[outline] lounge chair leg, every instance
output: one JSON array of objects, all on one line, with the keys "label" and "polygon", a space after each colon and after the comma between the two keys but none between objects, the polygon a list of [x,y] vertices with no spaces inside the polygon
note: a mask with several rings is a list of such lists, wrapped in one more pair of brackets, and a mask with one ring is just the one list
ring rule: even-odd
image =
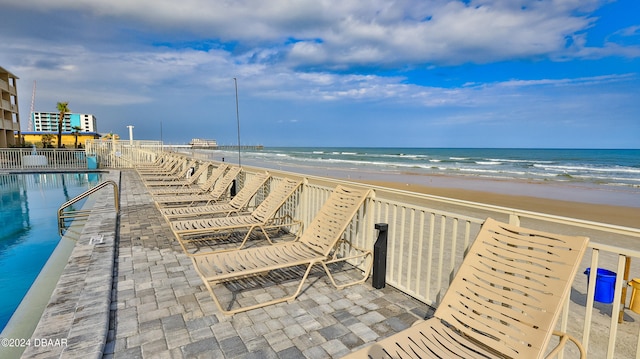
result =
[{"label": "lounge chair leg", "polygon": [[[285,301],[290,303],[294,301],[300,293],[309,274],[311,270],[315,263],[310,263],[307,268],[294,294],[280,298],[274,299],[270,301],[265,302],[256,304],[251,306],[243,307],[231,310],[227,310],[223,309],[221,304],[218,298],[208,280],[205,279],[199,271],[196,263],[192,257],[196,271],[200,274],[203,281],[216,305],[221,312],[226,315],[231,315],[242,312],[275,304],[280,303]],[[218,283],[215,281],[214,285]]]},{"label": "lounge chair leg", "polygon": [[325,262],[321,262],[324,269],[332,284],[338,289],[340,289],[365,282],[368,278],[371,270],[371,265],[365,265],[365,269],[363,272],[362,278],[343,284],[337,284],[335,280],[333,275],[328,267],[328,264],[351,260],[351,259],[362,258],[365,262],[367,259],[367,257],[371,257],[372,255],[371,251],[365,251],[365,253],[357,255],[333,260]]},{"label": "lounge chair leg", "polygon": [[249,238],[252,232],[255,227],[256,226],[252,226],[248,231],[247,233],[238,247],[234,248],[237,250],[238,249],[242,249],[245,245]]}]

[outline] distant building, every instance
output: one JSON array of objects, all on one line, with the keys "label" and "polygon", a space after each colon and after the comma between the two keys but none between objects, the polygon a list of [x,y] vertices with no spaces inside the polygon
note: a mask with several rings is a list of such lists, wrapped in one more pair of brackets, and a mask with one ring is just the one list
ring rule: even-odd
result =
[{"label": "distant building", "polygon": [[189,144],[193,147],[196,148],[218,148],[217,141],[213,139],[205,139],[193,138]]},{"label": "distant building", "polygon": [[0,67],[0,148],[5,148],[18,144],[16,138],[15,133],[20,133],[20,122],[18,104],[18,94],[16,85],[18,77],[9,72],[2,67]]},{"label": "distant building", "polygon": [[[84,132],[93,133],[97,132],[97,121],[95,116],[91,114],[86,114],[66,113],[63,120],[62,131],[65,132],[72,132],[74,127],[78,127],[80,128],[79,132]],[[58,130],[59,113],[53,112],[34,112],[32,115],[32,119],[34,127],[34,131],[39,132],[51,132],[49,131],[57,132]]]},{"label": "distant building", "polygon": [[[33,143],[37,147],[46,147],[57,148],[57,136],[58,132],[56,131],[35,132],[23,131],[22,136],[24,143],[28,145]],[[99,139],[101,135],[95,132],[63,132],[61,139],[64,148],[75,148],[77,146],[83,149],[87,140]]]}]

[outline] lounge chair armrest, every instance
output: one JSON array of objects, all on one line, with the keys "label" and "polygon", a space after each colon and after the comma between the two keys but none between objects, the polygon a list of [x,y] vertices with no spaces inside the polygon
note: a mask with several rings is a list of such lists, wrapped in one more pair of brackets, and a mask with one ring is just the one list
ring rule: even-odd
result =
[{"label": "lounge chair armrest", "polygon": [[[343,238],[341,238],[338,242],[335,247],[336,249],[339,248],[341,243],[345,243],[351,248],[357,251],[363,253],[360,255],[356,255],[355,257],[367,256],[373,253],[372,251],[368,249],[362,248],[353,244],[352,242],[347,240]],[[332,256],[331,256],[333,261],[339,261],[344,259],[339,259],[338,256],[341,252],[338,250],[334,250]]]},{"label": "lounge chair armrest", "polygon": [[551,358],[556,357],[563,348],[568,340],[569,340],[575,343],[580,352],[580,358],[586,358],[586,353],[580,341],[576,338],[566,333],[554,330],[553,335],[560,337],[560,340],[557,346],[548,354],[546,358]]}]

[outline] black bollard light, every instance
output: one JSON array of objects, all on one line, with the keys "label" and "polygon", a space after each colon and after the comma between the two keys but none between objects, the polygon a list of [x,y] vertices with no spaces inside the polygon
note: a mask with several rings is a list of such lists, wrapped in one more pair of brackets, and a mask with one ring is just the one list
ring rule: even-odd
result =
[{"label": "black bollard light", "polygon": [[230,190],[230,196],[234,198],[237,192],[236,184],[236,180],[234,179],[232,182],[232,184]]},{"label": "black bollard light", "polygon": [[373,269],[372,286],[377,289],[381,289],[385,287],[386,281],[386,272],[387,250],[388,224],[384,223],[375,224],[375,229],[378,230],[378,237],[374,245],[373,264]]}]

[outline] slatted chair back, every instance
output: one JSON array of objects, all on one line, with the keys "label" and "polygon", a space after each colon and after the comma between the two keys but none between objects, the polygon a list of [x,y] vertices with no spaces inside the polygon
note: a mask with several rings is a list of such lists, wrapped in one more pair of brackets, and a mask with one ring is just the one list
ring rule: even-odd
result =
[{"label": "slatted chair back", "polygon": [[212,189],[218,179],[222,176],[229,167],[229,165],[224,163],[223,163],[214,168],[207,179],[201,186],[202,190],[207,190]]},{"label": "slatted chair back", "polygon": [[176,161],[172,164],[170,169],[165,171],[160,171],[144,174],[143,179],[145,182],[154,181],[172,180],[179,179],[184,179],[190,168],[195,165],[195,159],[176,159]]},{"label": "slatted chair back", "polygon": [[238,209],[246,207],[249,202],[259,189],[267,181],[270,176],[269,172],[265,172],[254,175],[248,179],[245,183],[243,187],[233,198],[228,204],[232,207]]},{"label": "slatted chair back", "polygon": [[286,201],[298,188],[302,184],[302,180],[296,180],[288,178],[284,178],[270,190],[269,194],[251,214],[252,217],[256,219],[260,223],[264,223],[275,216],[276,212],[283,206]]},{"label": "slatted chair back", "polygon": [[165,171],[169,171],[180,162],[185,160],[184,157],[180,156],[168,156],[163,162],[161,166],[160,170]]},{"label": "slatted chair back", "polygon": [[139,172],[152,174],[160,172],[167,172],[171,170],[178,162],[184,159],[177,156],[173,156],[165,155],[160,163],[161,164],[156,165],[140,166],[136,168]]},{"label": "slatted chair back", "polygon": [[152,168],[157,168],[161,166],[167,159],[168,157],[168,153],[164,152],[160,153],[152,163],[141,163],[135,164],[135,168],[137,169]]},{"label": "slatted chair back", "polygon": [[465,336],[507,357],[520,358],[543,358],[563,304],[570,292],[571,284],[587,246],[588,238],[553,234],[501,223],[489,218],[485,223],[435,313],[435,317],[453,326]]},{"label": "slatted chair back", "polygon": [[242,168],[233,166],[227,171],[222,178],[221,178],[215,183],[214,187],[210,192],[211,197],[218,199],[224,197],[228,189],[233,181],[242,170]]},{"label": "slatted chair back", "polygon": [[199,163],[197,168],[194,172],[194,173],[190,175],[188,180],[184,183],[191,184],[189,185],[196,183],[200,177],[204,174],[208,173],[209,169],[213,164],[210,162],[201,162],[203,163]]},{"label": "slatted chair back", "polygon": [[195,159],[190,159],[187,163],[181,170],[177,171],[177,173],[175,176],[176,179],[182,179],[186,178],[188,173],[190,172],[192,167],[195,167],[197,162]]},{"label": "slatted chair back", "polygon": [[312,248],[319,253],[328,256],[355,215],[369,194],[371,190],[348,188],[338,185],[323,205],[318,213],[300,237],[299,241]]}]

